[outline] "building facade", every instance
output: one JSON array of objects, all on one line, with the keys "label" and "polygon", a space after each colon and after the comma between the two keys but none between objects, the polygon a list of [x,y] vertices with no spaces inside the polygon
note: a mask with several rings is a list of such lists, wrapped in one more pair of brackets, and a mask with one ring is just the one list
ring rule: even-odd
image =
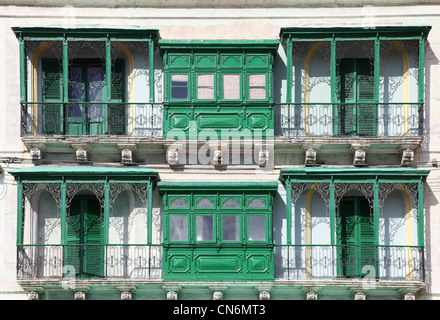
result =
[{"label": "building facade", "polygon": [[440,17],[438,4],[425,2],[377,1],[355,5],[340,1],[270,1],[168,1],[164,2],[78,1],[73,5],[24,0],[1,4],[2,65],[0,147],[0,225],[2,229],[0,297],[4,299],[166,299],[170,300],[207,299],[281,300],[330,299],[437,299],[440,295],[440,271],[437,169],[437,86]]}]

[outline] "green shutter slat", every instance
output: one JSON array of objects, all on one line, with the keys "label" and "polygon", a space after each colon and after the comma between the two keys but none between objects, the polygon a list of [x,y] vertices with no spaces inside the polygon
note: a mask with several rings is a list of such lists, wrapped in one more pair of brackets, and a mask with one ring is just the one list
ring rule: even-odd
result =
[{"label": "green shutter slat", "polygon": [[42,59],[42,98],[43,102],[60,102],[60,104],[43,104],[42,110],[43,114],[42,123],[43,132],[47,134],[62,134],[63,105],[61,104],[62,100],[62,76],[61,67],[57,59]]},{"label": "green shutter slat", "polygon": [[371,216],[370,214],[371,210],[367,199],[363,198],[364,199],[359,199],[359,207],[360,233],[359,238],[360,250],[359,254],[360,268],[360,272],[362,272],[362,268],[366,265],[370,265],[374,266],[375,257],[375,253],[374,228],[372,222]]},{"label": "green shutter slat", "polygon": [[103,256],[102,238],[103,234],[103,223],[100,204],[97,198],[93,197],[88,197],[84,199],[86,204],[86,209],[84,213],[85,227],[85,238],[84,271],[87,275],[102,276]]},{"label": "green shutter slat", "polygon": [[354,111],[356,100],[356,80],[355,76],[356,64],[355,66],[356,61],[353,59],[341,59],[339,65],[338,85],[339,87],[339,102],[344,103],[348,103],[339,106],[338,135],[353,135],[354,133],[355,115]]},{"label": "green shutter slat", "polygon": [[375,114],[374,93],[374,78],[373,69],[370,63],[369,59],[357,59],[357,69],[358,103],[358,134],[364,136],[370,136],[375,134],[376,120]]},{"label": "green shutter slat", "polygon": [[69,266],[73,266],[77,274],[81,272],[80,262],[81,252],[81,247],[79,246],[81,242],[81,234],[82,230],[81,219],[81,199],[76,197],[71,201],[69,212],[69,216],[67,222],[67,234],[64,263]]},{"label": "green shutter slat", "polygon": [[125,86],[124,79],[124,60],[118,59],[115,63],[112,71],[111,92],[111,100],[112,104],[110,105],[108,114],[109,120],[109,133],[113,135],[121,135],[125,133],[125,106],[122,104],[116,104],[124,102],[124,97],[125,93],[124,90]]}]

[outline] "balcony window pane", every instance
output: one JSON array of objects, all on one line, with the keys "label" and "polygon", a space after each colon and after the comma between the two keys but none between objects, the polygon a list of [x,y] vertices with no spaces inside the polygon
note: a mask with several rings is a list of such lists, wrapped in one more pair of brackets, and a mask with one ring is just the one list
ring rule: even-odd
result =
[{"label": "balcony window pane", "polygon": [[226,241],[238,241],[239,239],[239,216],[237,215],[224,215],[222,220],[223,240]]},{"label": "balcony window pane", "polygon": [[196,217],[197,235],[197,241],[212,241],[214,240],[213,235],[213,216],[204,216],[200,215]]},{"label": "balcony window pane", "polygon": [[184,74],[173,74],[171,77],[171,98],[174,99],[187,99],[188,97],[188,75]]},{"label": "balcony window pane", "polygon": [[253,74],[249,75],[249,99],[266,99],[266,75],[264,74]]},{"label": "balcony window pane", "polygon": [[186,215],[171,215],[170,218],[170,233],[171,241],[187,241],[188,239],[188,220]]},{"label": "balcony window pane", "polygon": [[197,98],[200,99],[210,100],[214,99],[214,75],[212,74],[199,74],[197,77]]},{"label": "balcony window pane", "polygon": [[265,216],[249,216],[248,226],[249,230],[248,235],[249,233],[249,239],[247,240],[254,241],[265,241],[266,239],[265,224]]},{"label": "balcony window pane", "polygon": [[240,83],[240,75],[238,74],[224,74],[223,77],[223,99],[231,99],[236,100],[240,99],[240,92],[241,88]]}]

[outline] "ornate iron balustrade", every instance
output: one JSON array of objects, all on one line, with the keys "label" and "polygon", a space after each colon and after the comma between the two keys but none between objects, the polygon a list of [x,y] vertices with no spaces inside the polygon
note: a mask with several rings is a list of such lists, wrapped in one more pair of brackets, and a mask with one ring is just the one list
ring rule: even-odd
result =
[{"label": "ornate iron balustrade", "polygon": [[91,278],[114,279],[138,279],[147,280],[162,279],[162,247],[159,245],[107,245],[103,246],[93,245],[25,245],[17,247],[17,280],[34,280],[38,279],[57,280],[65,279],[65,277],[83,279]]},{"label": "ornate iron balustrade", "polygon": [[425,281],[424,256],[424,251],[422,247],[399,246],[356,246],[340,245],[336,246],[326,245],[280,245],[275,247],[275,279],[286,280],[322,280],[362,279],[374,281],[379,280],[410,281]]},{"label": "ornate iron balustrade", "polygon": [[417,103],[358,103],[354,104],[346,103],[296,103],[294,104],[277,104],[274,109],[275,117],[275,135],[291,138],[295,138],[333,136],[343,137],[344,136],[369,136],[386,137],[419,136],[423,136],[423,104]]},{"label": "ornate iron balustrade", "polygon": [[[411,281],[425,281],[424,249],[420,247],[398,246],[342,246],[320,245],[278,245],[274,247],[275,271],[275,280],[344,280],[349,279]],[[64,280],[67,276],[82,279],[93,278],[123,280],[161,280],[163,275],[162,245],[110,245],[98,246],[38,245],[23,245],[17,247],[17,280]]]},{"label": "ornate iron balustrade", "polygon": [[22,136],[124,136],[147,137],[161,137],[163,125],[163,105],[152,103],[110,103],[106,104],[100,103],[52,103],[21,103],[21,132]]}]

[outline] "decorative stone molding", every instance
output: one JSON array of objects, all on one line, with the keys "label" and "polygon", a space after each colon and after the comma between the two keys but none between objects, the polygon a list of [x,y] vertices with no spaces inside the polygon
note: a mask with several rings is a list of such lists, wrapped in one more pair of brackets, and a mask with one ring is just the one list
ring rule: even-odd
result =
[{"label": "decorative stone molding", "polygon": [[317,292],[313,291],[308,291],[306,294],[306,300],[318,300],[318,296]]},{"label": "decorative stone molding", "polygon": [[268,291],[260,291],[259,296],[259,300],[270,300],[270,292]]},{"label": "decorative stone molding", "polygon": [[310,149],[312,148],[305,150],[305,166],[311,166],[316,165],[316,159],[317,153],[315,149]]},{"label": "decorative stone molding", "polygon": [[170,166],[175,166],[179,165],[179,150],[176,148],[168,148],[167,153],[167,161]]},{"label": "decorative stone molding", "polygon": [[87,150],[83,148],[79,148],[75,150],[76,154],[76,160],[80,162],[86,162],[88,160],[87,155]]},{"label": "decorative stone molding", "polygon": [[41,151],[41,149],[37,148],[34,148],[30,149],[30,155],[33,162],[37,162],[41,160],[42,156]]},{"label": "decorative stone molding", "polygon": [[217,149],[218,150],[214,150],[212,162],[215,167],[219,167],[223,165],[223,162],[222,151]]},{"label": "decorative stone molding", "polygon": [[181,287],[179,286],[165,286],[161,287],[166,291],[166,299],[169,300],[177,300],[178,298],[178,293],[181,289]]},{"label": "decorative stone molding", "polygon": [[30,300],[39,300],[40,296],[40,295],[43,291],[43,289],[41,288],[33,288],[28,291],[27,292],[27,299]]},{"label": "decorative stone molding", "polygon": [[213,300],[223,300],[223,292],[221,291],[214,291],[213,294]]},{"label": "decorative stone molding", "polygon": [[365,292],[356,292],[354,296],[354,300],[366,300],[366,296]]},{"label": "decorative stone molding", "polygon": [[121,159],[123,164],[131,164],[133,161],[132,150],[126,148],[121,150]]},{"label": "decorative stone molding", "polygon": [[410,166],[413,164],[414,156],[414,150],[408,149],[406,149],[402,151],[402,153],[401,166],[405,167]]},{"label": "decorative stone molding", "polygon": [[121,300],[132,300],[132,292],[128,291],[125,291],[121,292]]},{"label": "decorative stone molding", "polygon": [[416,297],[414,293],[410,292],[406,293],[404,296],[404,300],[416,300]]},{"label": "decorative stone molding", "polygon": [[74,294],[74,299],[77,300],[85,300],[86,298],[86,292],[84,291],[75,291]]},{"label": "decorative stone molding", "polygon": [[260,167],[265,167],[269,162],[269,151],[265,149],[263,149],[259,151],[259,154],[258,163]]},{"label": "decorative stone molding", "polygon": [[366,155],[366,151],[362,149],[357,149],[356,151],[355,149],[354,156],[353,165],[356,166],[364,166],[365,164]]}]

